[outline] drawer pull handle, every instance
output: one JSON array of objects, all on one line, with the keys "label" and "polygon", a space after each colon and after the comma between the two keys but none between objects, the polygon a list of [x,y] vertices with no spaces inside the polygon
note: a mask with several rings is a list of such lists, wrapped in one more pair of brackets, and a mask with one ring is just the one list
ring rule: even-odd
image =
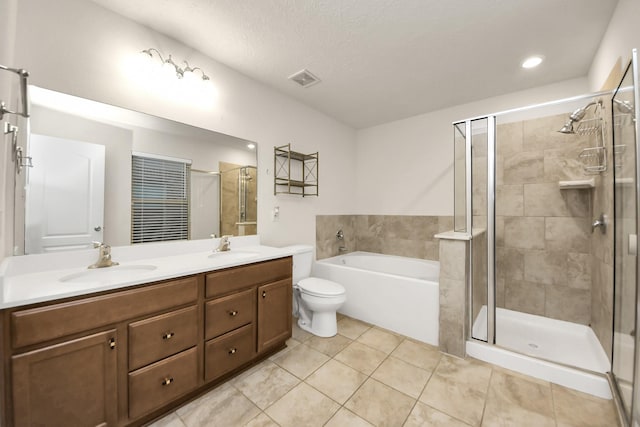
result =
[{"label": "drawer pull handle", "polygon": [[233,317],[235,317],[238,313],[238,311],[237,310],[233,310],[229,312],[229,315]]},{"label": "drawer pull handle", "polygon": [[174,332],[168,332],[164,334],[163,335],[162,337],[164,340],[168,340],[172,338],[175,334]]},{"label": "drawer pull handle", "polygon": [[266,291],[263,291],[262,294],[262,298],[266,298]]},{"label": "drawer pull handle", "polygon": [[231,355],[235,354],[237,352],[237,348],[231,348],[230,350],[229,348],[228,354]]},{"label": "drawer pull handle", "polygon": [[116,345],[115,338],[110,338],[109,342],[109,346],[112,350],[116,348]]},{"label": "drawer pull handle", "polygon": [[166,378],[162,381],[162,385],[164,386],[167,386],[171,384],[174,380],[173,377],[168,377],[170,378]]}]

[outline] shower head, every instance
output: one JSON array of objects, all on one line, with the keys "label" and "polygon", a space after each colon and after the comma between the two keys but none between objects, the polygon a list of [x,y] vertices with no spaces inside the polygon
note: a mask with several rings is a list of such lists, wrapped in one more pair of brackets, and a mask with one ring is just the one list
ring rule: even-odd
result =
[{"label": "shower head", "polygon": [[613,99],[614,105],[618,110],[619,111],[625,114],[633,114],[634,112],[634,108],[633,104],[626,100],[622,101],[617,99]]},{"label": "shower head", "polygon": [[565,123],[565,124],[558,132],[565,134],[575,134],[575,132],[573,126],[574,121],[572,120],[570,120]]},{"label": "shower head", "polygon": [[601,101],[593,101],[585,106],[577,109],[571,113],[568,120],[565,124],[558,132],[566,134],[576,134],[574,129],[573,124],[582,120],[585,116],[588,109],[589,108],[594,105],[602,105]]}]

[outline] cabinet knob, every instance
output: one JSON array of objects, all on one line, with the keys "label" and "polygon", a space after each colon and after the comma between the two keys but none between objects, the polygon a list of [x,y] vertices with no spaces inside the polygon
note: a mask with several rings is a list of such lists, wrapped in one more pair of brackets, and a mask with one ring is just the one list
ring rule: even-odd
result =
[{"label": "cabinet knob", "polygon": [[174,381],[173,377],[167,377],[169,378],[165,378],[162,382],[163,387],[164,386],[168,386],[169,385]]},{"label": "cabinet knob", "polygon": [[166,332],[168,333],[164,333],[162,337],[164,340],[168,340],[172,338],[175,334],[174,332]]},{"label": "cabinet knob", "polygon": [[231,348],[230,350],[229,348],[228,354],[231,355],[235,354],[237,352],[237,348]]},{"label": "cabinet knob", "polygon": [[229,312],[229,315],[233,317],[237,316],[238,312],[237,310],[233,310]]},{"label": "cabinet knob", "polygon": [[115,350],[116,346],[115,338],[110,338],[108,342],[109,344],[109,348],[113,350],[114,348]]},{"label": "cabinet knob", "polygon": [[266,298],[267,293],[265,292],[267,291],[263,291],[262,294],[262,298]]}]

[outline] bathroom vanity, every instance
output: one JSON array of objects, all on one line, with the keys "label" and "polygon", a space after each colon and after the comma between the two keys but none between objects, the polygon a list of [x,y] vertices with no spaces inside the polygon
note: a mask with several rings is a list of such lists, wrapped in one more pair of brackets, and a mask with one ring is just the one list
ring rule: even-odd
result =
[{"label": "bathroom vanity", "polygon": [[[175,276],[162,280],[137,279],[139,283],[65,298],[51,298],[29,304],[3,308],[0,318],[2,365],[0,372],[2,425],[118,426],[139,425],[150,421],[222,382],[284,347],[291,334],[292,257],[275,251],[266,254],[258,251],[244,257],[230,257],[231,262],[207,259],[207,253],[191,255],[205,260],[184,266],[187,255],[159,258],[150,263],[159,267],[144,277],[162,277],[168,274],[162,265],[182,265],[183,274],[170,273]],[[23,280],[22,286],[47,273],[38,273]],[[3,291],[7,296],[9,280]]]}]

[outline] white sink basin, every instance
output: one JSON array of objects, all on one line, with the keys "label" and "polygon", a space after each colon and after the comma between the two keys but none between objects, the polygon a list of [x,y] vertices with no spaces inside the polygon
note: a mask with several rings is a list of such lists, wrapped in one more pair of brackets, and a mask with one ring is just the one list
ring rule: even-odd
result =
[{"label": "white sink basin", "polygon": [[222,261],[227,262],[243,260],[255,257],[259,252],[241,251],[224,251],[222,252],[215,252],[209,255],[208,254],[208,258],[221,260]]},{"label": "white sink basin", "polygon": [[59,282],[72,283],[103,282],[115,282],[134,279],[157,269],[157,266],[153,265],[119,265],[117,266],[93,269],[89,269],[68,275],[61,278]]}]

